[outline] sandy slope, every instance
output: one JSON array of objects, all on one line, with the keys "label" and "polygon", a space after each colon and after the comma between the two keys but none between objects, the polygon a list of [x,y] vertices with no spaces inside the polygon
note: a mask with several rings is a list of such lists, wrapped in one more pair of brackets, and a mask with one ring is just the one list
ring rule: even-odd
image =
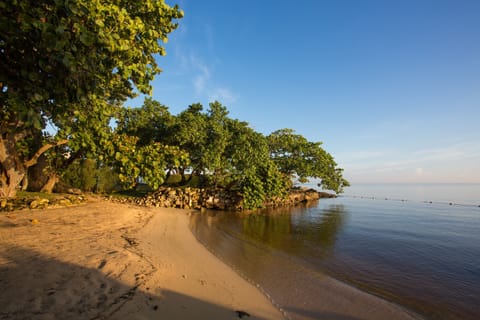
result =
[{"label": "sandy slope", "polygon": [[260,292],[217,259],[195,240],[188,228],[188,211],[169,209],[147,209],[97,200],[86,204],[68,208],[37,210],[26,210],[0,215],[0,319],[239,319],[236,310],[244,311],[252,315],[246,319],[281,319],[282,315]]}]

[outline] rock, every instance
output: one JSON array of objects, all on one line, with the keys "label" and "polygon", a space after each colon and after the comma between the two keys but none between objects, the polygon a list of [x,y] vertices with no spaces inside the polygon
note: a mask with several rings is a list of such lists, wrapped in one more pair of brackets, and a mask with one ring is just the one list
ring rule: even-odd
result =
[{"label": "rock", "polygon": [[[192,209],[201,210],[209,209],[226,210],[243,210],[243,197],[240,191],[220,189],[181,188],[162,187],[157,190],[141,198],[110,199],[115,201],[131,203],[142,206]],[[267,200],[264,204],[265,207],[275,208],[285,206],[292,206],[306,202],[315,201],[323,197],[336,197],[327,193],[320,193],[313,189],[302,189],[298,188],[290,191],[286,197],[277,197]]]},{"label": "rock", "polygon": [[40,199],[36,199],[30,202],[29,207],[31,209],[44,208],[49,204],[49,200],[45,198],[38,198]]},{"label": "rock", "polygon": [[82,195],[83,193],[80,189],[76,188],[69,188],[67,191],[67,193],[78,195]]},{"label": "rock", "polygon": [[68,199],[64,198],[66,199],[60,199],[58,202],[59,205],[64,206],[68,206],[72,205],[72,202]]},{"label": "rock", "polygon": [[337,195],[335,194],[324,192],[318,192],[319,198],[337,198]]},{"label": "rock", "polygon": [[320,197],[319,192],[313,189],[309,189],[309,190],[304,191],[305,197],[305,201],[311,201],[318,200]]}]

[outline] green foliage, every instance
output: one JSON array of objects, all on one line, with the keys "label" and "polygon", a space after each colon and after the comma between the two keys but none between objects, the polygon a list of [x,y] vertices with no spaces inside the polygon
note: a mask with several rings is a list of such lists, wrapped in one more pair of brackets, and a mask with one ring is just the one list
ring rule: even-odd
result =
[{"label": "green foliage", "polygon": [[[250,128],[247,123],[229,117],[228,109],[217,101],[209,104],[209,108],[204,113],[202,104],[193,104],[177,116],[172,116],[166,107],[151,99],[146,99],[142,108],[128,109],[121,107],[122,102],[138,93],[151,93],[151,80],[161,71],[154,56],[166,54],[162,44],[168,41],[167,37],[177,26],[175,21],[184,15],[177,6],[171,7],[162,0],[114,1],[83,0],[57,1],[0,0],[0,137],[0,196],[11,196],[20,183],[28,168],[36,163],[40,155],[45,153],[50,169],[60,173],[69,162],[62,155],[67,151],[79,159],[64,175],[65,179],[84,190],[95,188],[109,188],[110,182],[103,187],[99,184],[103,177],[118,171],[120,181],[127,186],[131,186],[141,179],[156,189],[173,173],[179,173],[181,185],[194,178],[208,177],[212,185],[240,189],[244,194],[246,206],[250,208],[260,207],[270,198],[284,196],[293,175],[305,182],[309,177],[322,178],[322,187],[340,192],[348,184],[331,155],[321,148],[321,143],[312,142],[288,129],[279,130],[266,137]],[[57,130],[54,137],[41,136],[48,123]],[[115,130],[110,127],[110,121],[115,118],[118,124]],[[68,147],[57,147],[68,141]],[[187,170],[192,171],[187,181]]]},{"label": "green foliage", "polygon": [[97,176],[97,183],[94,189],[94,192],[101,193],[111,193],[118,190],[121,190],[121,183],[116,172],[114,168],[107,166],[101,166],[96,170]]},{"label": "green foliage", "polygon": [[230,172],[236,176],[241,180],[243,175],[253,168],[254,169],[264,164],[269,161],[268,146],[266,139],[262,134],[255,131],[247,125],[248,123],[237,120],[229,119],[227,128],[229,132],[229,138],[228,143],[225,149],[225,154],[227,155]]},{"label": "green foliage", "polygon": [[254,174],[246,176],[243,181],[241,186],[241,190],[243,195],[244,207],[246,209],[254,209],[262,207],[266,198],[266,193],[263,184],[262,179]]},{"label": "green foliage", "polygon": [[291,129],[283,129],[274,132],[267,137],[269,145],[271,159],[275,162],[282,173],[290,177],[297,176],[300,182],[308,182],[308,178],[318,178],[322,179],[321,184],[322,188],[332,190],[338,193],[343,191],[343,188],[349,186],[348,181],[344,179],[342,175],[343,169],[338,168],[334,158],[321,147],[322,142],[310,142],[304,137],[297,134]]},{"label": "green foliage", "polygon": [[135,136],[139,138],[138,144],[142,145],[146,145],[152,142],[166,142],[165,139],[169,134],[174,121],[174,117],[169,112],[167,107],[150,98],[146,98],[141,108],[122,108],[119,112],[117,122],[118,132],[124,134]]},{"label": "green foliage", "polygon": [[241,191],[244,197],[244,205],[245,209],[254,209],[263,207],[266,201],[277,198],[282,198],[286,196],[288,189],[288,182],[276,166],[271,160],[268,160],[264,163],[260,163],[248,170],[247,169],[241,182]]},{"label": "green foliage", "polygon": [[225,149],[225,154],[227,157],[228,171],[232,180],[239,184],[242,193],[244,197],[244,205],[246,209],[251,209],[262,207],[267,200],[276,197],[282,197],[286,194],[287,188],[283,175],[279,172],[277,166],[270,160],[268,145],[266,137],[250,128],[246,122],[242,122],[237,120],[229,119],[227,127],[230,133],[228,143]]},{"label": "green foliage", "polygon": [[164,183],[166,176],[165,168],[172,166],[188,166],[188,155],[176,146],[169,146],[156,142],[145,145],[138,144],[139,138],[122,134],[115,134],[112,139],[112,142],[107,151],[108,158],[111,162],[119,171],[119,180],[127,187],[133,187],[137,182],[140,177],[150,186],[156,190],[160,185]]},{"label": "green foliage", "polygon": [[55,107],[65,108],[64,103],[82,102],[88,96],[95,95],[101,98],[120,100],[133,95],[133,85],[142,93],[150,93],[150,82],[160,71],[154,58],[154,54],[166,54],[159,41],[167,42],[167,35],[178,26],[173,21],[184,16],[177,6],[171,8],[162,1],[147,0],[131,1],[93,1],[89,0],[55,1],[37,1],[20,0],[16,1],[0,1],[0,27],[2,31],[0,46],[0,59],[2,63],[2,106],[6,98],[18,102],[22,111],[34,110],[33,117],[41,117],[32,106],[53,111]]},{"label": "green foliage", "polygon": [[74,161],[67,167],[62,176],[60,181],[67,186],[77,188],[83,191],[94,192],[111,192],[119,188],[120,182],[114,168],[103,165],[100,161],[86,158],[87,159],[78,159]]},{"label": "green foliage", "polygon": [[231,138],[231,132],[228,128],[228,123],[229,121],[227,108],[216,101],[209,105],[209,109],[207,113],[206,141],[203,150],[203,163],[207,172],[213,173],[213,178],[214,184],[223,183],[225,171],[228,170],[228,161],[229,155],[225,153],[226,149]]},{"label": "green foliage", "polygon": [[[202,114],[203,106],[197,103],[191,105],[185,110],[175,117],[175,120],[170,131],[170,135],[166,138],[169,144],[176,145],[189,154],[190,164],[193,172],[190,178],[201,173],[206,166],[204,156],[204,151],[207,147],[206,138],[207,140],[207,117],[203,112]],[[182,167],[181,168],[177,168],[183,178],[182,180],[185,180],[185,170],[188,168]]]},{"label": "green foliage", "polygon": [[120,180],[127,186],[133,186],[140,177],[151,187],[155,189],[165,182],[168,170],[173,168],[186,167],[190,164],[188,153],[177,145],[173,146],[165,143],[172,140],[171,136],[174,131],[175,118],[168,112],[168,108],[148,97],[141,108],[125,109],[119,109],[118,114],[117,128],[111,144],[108,149],[108,153],[113,160],[113,164],[120,169]]},{"label": "green foliage", "polygon": [[[266,137],[249,127],[248,123],[230,118],[227,108],[218,102],[211,103],[205,112],[201,104],[193,104],[176,116],[169,115],[168,108],[148,98],[141,108],[124,110],[117,130],[119,140],[115,144],[115,159],[123,181],[130,183],[140,176],[155,188],[170,177],[165,172],[174,172],[169,182],[185,186],[193,178],[209,179],[209,186],[236,189],[242,192],[244,199],[244,208],[251,209],[261,207],[271,199],[284,197],[292,183],[291,179],[296,176],[304,182],[310,177],[321,178],[323,187],[340,192],[348,183],[342,176],[342,169],[338,168],[331,155],[321,148],[321,143],[310,142],[302,136],[288,129],[279,130]],[[184,172],[188,169],[192,172],[188,175]]]},{"label": "green foliage", "polygon": [[71,164],[65,172],[61,180],[69,186],[77,188],[81,190],[90,192],[94,191],[97,181],[98,172],[97,171],[97,164],[95,160],[89,159],[79,159]]},{"label": "green foliage", "polygon": [[0,194],[6,193],[10,196],[25,173],[27,159],[16,147],[17,143],[44,129],[48,123],[58,129],[57,140],[68,138],[70,147],[75,151],[85,149],[93,154],[99,152],[99,145],[108,144],[110,131],[105,129],[119,104],[129,97],[134,97],[136,92],[150,93],[152,78],[161,71],[154,56],[166,54],[162,44],[166,42],[168,34],[177,27],[175,20],[184,16],[177,6],[170,7],[161,0],[113,1],[72,0],[67,2],[54,0],[40,1],[19,0],[13,1],[0,0],[0,101],[0,149],[4,151],[0,155]]}]

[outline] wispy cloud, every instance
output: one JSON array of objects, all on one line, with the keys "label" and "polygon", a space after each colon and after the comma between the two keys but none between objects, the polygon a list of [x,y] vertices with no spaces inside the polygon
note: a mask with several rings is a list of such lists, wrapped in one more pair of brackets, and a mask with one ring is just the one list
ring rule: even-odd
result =
[{"label": "wispy cloud", "polygon": [[193,83],[195,92],[198,96],[204,94],[208,86],[211,76],[211,72],[209,67],[199,59],[191,54],[190,58],[190,62],[192,69],[192,73],[194,74],[193,79]]},{"label": "wispy cloud", "polygon": [[214,68],[206,63],[196,55],[190,55],[189,60],[190,72],[192,75],[192,82],[195,95],[201,99],[206,99],[210,102],[217,100],[226,104],[236,102],[236,96],[231,89],[223,85],[219,85],[215,80]]},{"label": "wispy cloud", "polygon": [[480,144],[476,141],[462,141],[464,142],[459,142],[440,148],[436,148],[421,150],[415,153],[422,159],[427,160],[444,160],[454,158],[471,158],[480,157]]},{"label": "wispy cloud", "polygon": [[413,178],[435,180],[440,179],[452,181],[462,181],[466,182],[479,181],[480,177],[480,145],[475,142],[459,142],[444,147],[421,150],[413,153],[410,159],[407,159],[390,165],[398,171],[415,172]]},{"label": "wispy cloud", "polygon": [[[218,80],[218,75],[215,71],[215,67],[220,60],[215,54],[215,33],[211,24],[207,21],[202,24],[199,28],[196,28],[197,33],[200,37],[198,40],[203,44],[201,48],[194,46],[187,42],[177,41],[173,48],[177,66],[176,71],[178,76],[185,78],[191,85],[191,94],[194,99],[213,101],[217,100],[226,104],[235,102],[237,96],[227,84]],[[179,38],[183,38],[187,37],[187,33],[194,32],[189,29],[187,25],[183,25]]]},{"label": "wispy cloud", "polygon": [[209,96],[209,100],[212,101],[219,101],[226,104],[232,103],[236,101],[236,97],[230,89],[224,88],[214,88],[210,95]]},{"label": "wispy cloud", "polygon": [[465,159],[480,158],[480,144],[472,142],[462,142],[453,144],[444,147],[420,150],[414,152],[409,155],[403,155],[407,157],[396,161],[386,162],[384,166],[393,167],[408,167],[432,164],[440,162],[441,163],[464,160]]},{"label": "wispy cloud", "polygon": [[352,153],[347,162],[340,164],[344,166],[346,173],[351,175],[355,180],[366,181],[422,182],[426,182],[430,181],[434,182],[445,181],[454,182],[469,181],[480,181],[480,144],[470,141],[464,141],[455,143],[438,148],[433,148],[407,152],[404,150],[372,151]]}]

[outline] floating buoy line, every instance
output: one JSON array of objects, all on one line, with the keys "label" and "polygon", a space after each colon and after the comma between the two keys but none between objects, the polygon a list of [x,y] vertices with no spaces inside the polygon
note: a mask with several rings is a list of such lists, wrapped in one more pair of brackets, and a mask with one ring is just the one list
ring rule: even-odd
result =
[{"label": "floating buoy line", "polygon": [[358,199],[377,200],[390,201],[403,202],[412,202],[416,203],[435,204],[454,206],[471,207],[475,207],[480,208],[480,205],[472,204],[465,204],[452,202],[432,201],[425,200],[421,201],[415,201],[401,198],[401,199],[385,197],[366,196],[350,195],[340,195],[337,197],[342,198],[351,198]]}]

